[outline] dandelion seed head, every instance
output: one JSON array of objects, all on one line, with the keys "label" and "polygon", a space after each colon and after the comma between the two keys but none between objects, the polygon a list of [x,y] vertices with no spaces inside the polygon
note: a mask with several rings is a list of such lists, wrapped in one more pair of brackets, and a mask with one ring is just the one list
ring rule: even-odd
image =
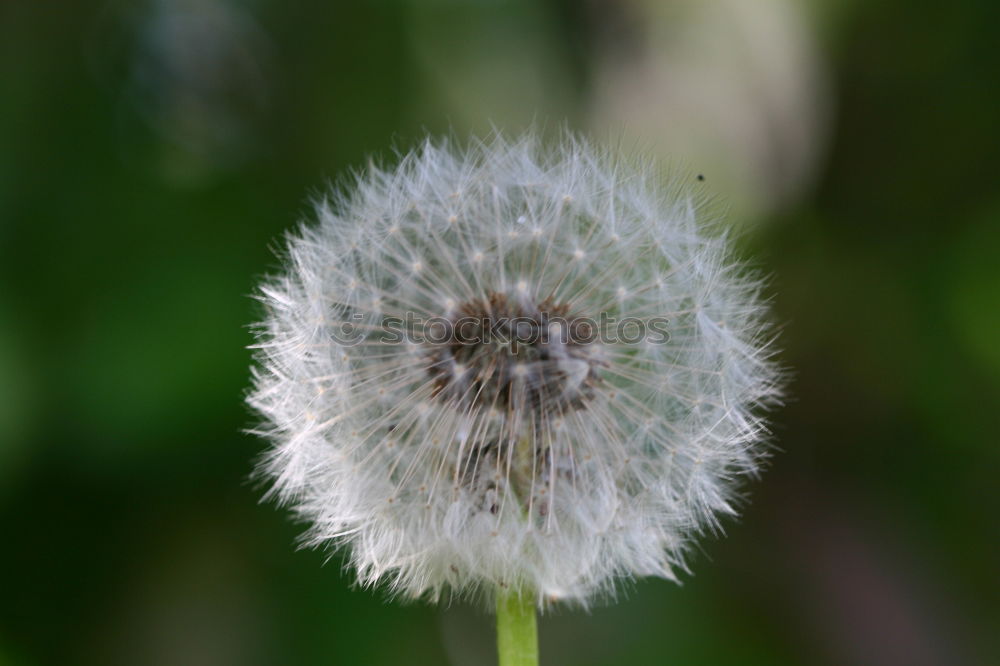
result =
[{"label": "dandelion seed head", "polygon": [[[731,257],[724,235],[713,230],[704,203],[648,165],[627,163],[568,135],[553,147],[528,134],[512,141],[496,136],[464,148],[428,141],[390,169],[370,168],[347,189],[318,202],[316,218],[289,238],[286,271],[260,288],[267,315],[259,325],[252,405],[264,418],[260,431],[272,440],[259,465],[272,495],[309,524],[306,543],[342,548],[362,584],[380,584],[405,597],[437,599],[446,594],[471,595],[508,585],[536,591],[540,604],[556,598],[585,604],[625,579],[649,575],[673,578],[694,538],[739,504],[739,480],[756,472],[765,453],[763,411],[779,399],[780,387],[758,281]],[[644,334],[634,341],[618,323],[631,319]]]}]

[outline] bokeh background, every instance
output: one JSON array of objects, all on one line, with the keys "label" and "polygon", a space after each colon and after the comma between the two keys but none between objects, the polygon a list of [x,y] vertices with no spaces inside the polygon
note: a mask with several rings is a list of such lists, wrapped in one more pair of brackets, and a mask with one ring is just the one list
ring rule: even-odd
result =
[{"label": "bokeh background", "polygon": [[430,133],[566,124],[596,137],[638,146],[704,174],[762,269],[771,275],[786,364],[795,369],[791,403],[775,416],[778,454],[725,538],[704,540],[683,585],[641,580],[625,590],[620,603],[586,612],[559,611],[541,622],[543,664],[684,664],[937,665],[1000,664],[1000,187],[998,4],[990,0],[813,0],[386,0],[310,2],[303,0],[2,0],[0,15],[0,664],[201,665],[232,664],[491,664],[491,619],[472,607],[389,603],[381,593],[354,588],[336,556],[294,548],[299,528],[246,480],[262,443],[241,432],[254,421],[245,408],[254,284],[278,265],[272,250],[308,209],[307,197],[372,153],[388,158]]}]

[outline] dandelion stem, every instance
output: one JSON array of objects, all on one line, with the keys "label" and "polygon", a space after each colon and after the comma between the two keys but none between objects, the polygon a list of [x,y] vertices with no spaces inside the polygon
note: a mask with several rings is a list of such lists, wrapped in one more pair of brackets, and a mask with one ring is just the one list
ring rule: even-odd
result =
[{"label": "dandelion stem", "polygon": [[512,588],[498,589],[496,610],[497,620],[497,642],[499,661],[499,666],[538,666],[538,645],[534,597],[528,592]]}]

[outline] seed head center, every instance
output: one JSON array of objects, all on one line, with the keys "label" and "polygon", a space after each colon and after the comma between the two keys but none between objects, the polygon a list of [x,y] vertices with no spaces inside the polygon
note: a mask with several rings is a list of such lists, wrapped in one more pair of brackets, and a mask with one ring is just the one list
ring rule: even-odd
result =
[{"label": "seed head center", "polygon": [[570,305],[548,299],[536,302],[520,288],[513,297],[503,292],[490,292],[483,298],[466,301],[457,306],[445,320],[442,338],[427,343],[428,372],[434,380],[435,398],[469,409],[479,408],[523,412],[522,416],[568,411],[585,407],[599,381],[598,346],[593,324],[586,319],[569,315]]}]

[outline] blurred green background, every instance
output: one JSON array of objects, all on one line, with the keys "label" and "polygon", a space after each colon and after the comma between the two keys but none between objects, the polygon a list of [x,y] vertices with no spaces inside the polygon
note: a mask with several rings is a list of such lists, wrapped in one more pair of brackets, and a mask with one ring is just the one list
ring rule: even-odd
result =
[{"label": "blurred green background", "polygon": [[644,148],[704,173],[772,284],[786,364],[795,369],[791,403],[774,418],[779,453],[725,539],[705,539],[683,586],[643,580],[625,590],[619,603],[586,613],[561,611],[541,621],[543,664],[807,664],[936,665],[1000,663],[1000,416],[1000,163],[997,4],[991,1],[601,0],[393,0],[310,2],[302,0],[4,0],[0,13],[0,664],[489,664],[493,658],[490,619],[474,608],[389,604],[380,592],[355,589],[336,556],[294,548],[298,527],[246,480],[263,443],[241,433],[254,420],[245,408],[254,284],[278,265],[272,251],[331,177],[432,133],[566,123],[589,134]]}]

